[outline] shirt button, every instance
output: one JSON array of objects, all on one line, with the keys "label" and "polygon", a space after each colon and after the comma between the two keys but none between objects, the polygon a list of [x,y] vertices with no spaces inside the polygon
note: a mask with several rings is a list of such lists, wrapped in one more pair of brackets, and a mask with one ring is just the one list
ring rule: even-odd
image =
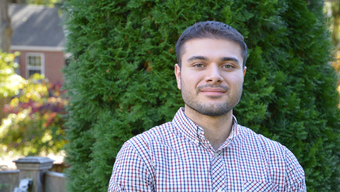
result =
[{"label": "shirt button", "polygon": [[220,154],[216,152],[214,155],[216,157],[220,156],[218,155]]}]

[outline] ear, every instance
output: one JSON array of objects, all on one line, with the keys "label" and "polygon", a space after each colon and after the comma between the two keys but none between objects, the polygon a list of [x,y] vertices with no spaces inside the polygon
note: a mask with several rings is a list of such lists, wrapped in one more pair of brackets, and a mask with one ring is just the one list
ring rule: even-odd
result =
[{"label": "ear", "polygon": [[175,66],[174,70],[176,78],[177,84],[178,89],[181,90],[181,76],[180,78],[181,74],[181,70],[179,65],[177,64],[175,64]]},{"label": "ear", "polygon": [[245,65],[243,71],[244,76],[245,76],[247,68]]}]

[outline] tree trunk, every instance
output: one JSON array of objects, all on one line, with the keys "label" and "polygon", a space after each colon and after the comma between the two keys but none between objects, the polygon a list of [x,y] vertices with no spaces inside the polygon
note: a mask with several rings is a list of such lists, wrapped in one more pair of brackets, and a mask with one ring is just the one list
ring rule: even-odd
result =
[{"label": "tree trunk", "polygon": [[[10,18],[8,14],[8,10],[9,0],[0,0],[0,43],[1,47],[0,48],[1,49],[0,51],[9,53],[12,50],[10,50],[12,34],[13,32],[11,27]],[[9,103],[10,102],[10,98],[0,98],[0,123],[1,125],[1,120],[7,116],[7,115],[3,110],[4,105]]]},{"label": "tree trunk", "polygon": [[331,7],[333,19],[333,27],[332,40],[333,44],[336,48],[337,50],[339,49],[340,35],[340,0],[335,0],[331,2],[332,7]]},{"label": "tree trunk", "polygon": [[10,52],[11,41],[12,35],[13,32],[11,27],[10,18],[8,14],[8,10],[9,0],[0,0],[0,41],[1,47],[2,52]]}]

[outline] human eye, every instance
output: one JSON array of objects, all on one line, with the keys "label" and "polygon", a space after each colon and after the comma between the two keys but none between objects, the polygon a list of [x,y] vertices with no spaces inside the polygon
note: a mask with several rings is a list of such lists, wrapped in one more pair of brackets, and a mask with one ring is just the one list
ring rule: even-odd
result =
[{"label": "human eye", "polygon": [[204,64],[200,63],[195,63],[193,66],[197,68],[201,68],[204,67]]},{"label": "human eye", "polygon": [[235,68],[232,64],[226,64],[221,67],[225,69],[230,69]]}]

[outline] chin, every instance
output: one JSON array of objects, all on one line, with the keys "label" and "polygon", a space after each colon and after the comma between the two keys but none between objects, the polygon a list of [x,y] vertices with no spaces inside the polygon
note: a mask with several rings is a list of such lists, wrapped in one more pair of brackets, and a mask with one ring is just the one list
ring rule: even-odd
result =
[{"label": "chin", "polygon": [[226,103],[223,103],[218,106],[214,105],[216,106],[198,105],[193,105],[193,106],[186,104],[189,107],[198,113],[208,116],[214,116],[214,117],[226,115],[228,113],[233,109],[227,106]]}]

